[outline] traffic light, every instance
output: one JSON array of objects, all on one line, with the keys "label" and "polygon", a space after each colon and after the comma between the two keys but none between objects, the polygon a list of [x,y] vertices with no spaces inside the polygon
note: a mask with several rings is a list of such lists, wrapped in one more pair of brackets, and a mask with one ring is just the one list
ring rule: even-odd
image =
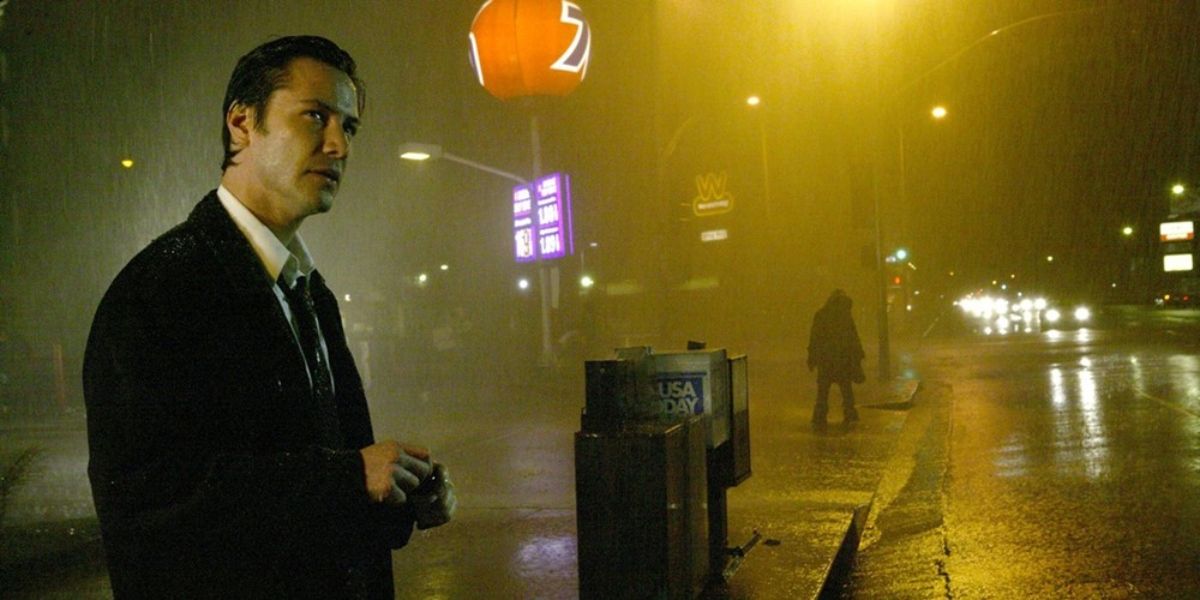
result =
[{"label": "traffic light", "polygon": [[885,262],[892,264],[901,264],[906,263],[910,255],[906,248],[901,247],[896,249],[886,257]]}]

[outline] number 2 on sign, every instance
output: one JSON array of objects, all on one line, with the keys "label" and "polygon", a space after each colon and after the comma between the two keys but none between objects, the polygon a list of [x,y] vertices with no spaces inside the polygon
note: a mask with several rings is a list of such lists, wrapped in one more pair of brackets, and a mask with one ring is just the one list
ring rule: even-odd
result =
[{"label": "number 2 on sign", "polygon": [[576,34],[571,44],[563,55],[552,65],[550,69],[578,73],[582,72],[580,79],[586,76],[586,70],[590,55],[590,29],[587,23],[583,19],[580,7],[570,2],[563,0],[560,21],[576,27]]}]

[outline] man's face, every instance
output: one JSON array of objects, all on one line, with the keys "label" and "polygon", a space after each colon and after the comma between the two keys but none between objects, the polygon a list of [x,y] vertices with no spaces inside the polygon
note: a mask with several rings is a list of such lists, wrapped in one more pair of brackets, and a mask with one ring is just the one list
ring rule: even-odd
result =
[{"label": "man's face", "polygon": [[275,223],[298,223],[306,217],[329,210],[345,169],[351,141],[359,125],[356,90],[346,74],[319,61],[302,57],[290,62],[288,80],[269,97],[264,121],[256,121],[250,126],[248,143],[236,156],[237,163],[248,170],[248,198],[242,198]]}]

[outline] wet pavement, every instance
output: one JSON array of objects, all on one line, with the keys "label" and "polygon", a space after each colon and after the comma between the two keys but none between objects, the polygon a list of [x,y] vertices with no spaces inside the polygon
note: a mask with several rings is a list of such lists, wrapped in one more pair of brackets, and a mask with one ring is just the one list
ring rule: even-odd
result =
[{"label": "wet pavement", "polygon": [[[897,370],[908,378],[857,387],[864,420],[846,429],[835,401],[829,428],[814,431],[808,423],[815,384],[794,350],[750,349],[752,477],[728,492],[730,545],[742,545],[761,535],[727,582],[710,588],[705,598],[812,598],[846,572],[833,566],[846,533],[863,533],[847,587],[825,590],[830,598],[1200,598],[1200,313],[1142,311],[1088,329],[995,337],[933,335],[912,352],[897,351]],[[393,554],[399,598],[577,598],[573,438],[583,401],[582,372],[545,384],[470,373],[436,389],[372,393],[378,434],[427,444],[452,470],[462,501],[452,524],[415,535],[410,546]],[[84,455],[82,419],[73,416],[47,425],[4,420],[0,457],[6,470],[25,446],[42,448],[9,498],[0,536],[0,580],[5,598],[109,598],[83,473]]]},{"label": "wet pavement", "polygon": [[1171,598],[1200,597],[1200,363],[1195,342],[1095,331],[1039,344],[1015,357],[1009,348],[983,347],[966,372],[954,368],[940,375],[954,377],[951,484],[947,491],[948,565],[955,597],[1019,598],[1032,593],[1045,597],[1128,597]]},{"label": "wet pavement", "polygon": [[[452,524],[415,534],[409,546],[393,554],[398,598],[577,598],[573,433],[578,430],[583,398],[582,372],[547,384],[493,381],[478,373],[430,390],[372,394],[377,435],[427,444],[451,469],[460,497],[460,507]],[[712,587],[705,598],[814,598],[829,578],[836,556],[858,513],[860,527],[882,472],[902,428],[915,380],[857,385],[860,408],[862,420],[850,428],[840,425],[840,408],[834,405],[829,428],[814,431],[809,422],[816,381],[807,371],[796,371],[799,353],[778,352],[761,360],[750,358],[752,477],[728,492],[730,545],[745,545],[757,531],[762,540],[750,549],[726,584]],[[0,567],[6,598],[110,598],[85,479],[86,449],[81,419],[70,418],[49,427],[7,421],[4,435],[5,466],[19,449],[35,442],[42,448],[20,485],[14,487],[2,530]]]},{"label": "wet pavement", "polygon": [[839,593],[842,598],[887,598],[893,600],[912,599],[951,598],[946,571],[945,495],[944,490],[949,454],[949,396],[945,385],[923,381],[918,399],[910,412],[876,492],[872,509],[847,586]]},{"label": "wet pavement", "polygon": [[1092,328],[1027,335],[930,339],[916,355],[923,387],[880,488],[875,534],[864,540],[847,598],[1200,598],[1200,313],[1194,311],[1114,310]]},{"label": "wet pavement", "polygon": [[[843,564],[834,578],[834,558],[849,535],[852,541],[860,534],[884,469],[907,417],[907,408],[918,386],[914,380],[879,383],[872,381],[856,387],[862,420],[850,426],[841,423],[841,404],[831,401],[830,425],[823,429],[814,429],[809,422],[815,385],[810,376],[781,370],[775,374],[768,370],[767,379],[775,385],[764,385],[752,408],[751,422],[754,476],[729,491],[730,544],[744,544],[757,530],[765,541],[753,549],[726,585],[707,597],[717,598],[793,599],[814,597],[829,582],[845,576]],[[857,510],[857,530],[850,530]]]}]

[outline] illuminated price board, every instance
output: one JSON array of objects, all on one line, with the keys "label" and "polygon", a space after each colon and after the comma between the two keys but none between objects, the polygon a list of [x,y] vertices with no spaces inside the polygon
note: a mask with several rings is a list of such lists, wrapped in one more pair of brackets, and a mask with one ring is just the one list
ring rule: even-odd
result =
[{"label": "illuminated price board", "polygon": [[1166,222],[1160,223],[1160,239],[1162,242],[1186,240],[1190,240],[1194,239],[1194,225],[1193,221],[1179,221],[1175,222]]},{"label": "illuminated price board", "polygon": [[530,186],[519,186],[514,188],[513,199],[513,225],[515,248],[515,257],[517,262],[531,262],[537,259],[535,247],[536,224],[534,218],[532,192]]},{"label": "illuminated price board", "polygon": [[1170,254],[1163,257],[1163,270],[1166,272],[1173,272],[1192,271],[1194,267],[1192,254]]},{"label": "illuminated price board", "polygon": [[514,254],[517,262],[530,262],[538,260],[559,258],[573,253],[573,237],[569,177],[561,173],[554,173],[538,179],[531,184],[516,186],[513,190],[513,218]]}]

